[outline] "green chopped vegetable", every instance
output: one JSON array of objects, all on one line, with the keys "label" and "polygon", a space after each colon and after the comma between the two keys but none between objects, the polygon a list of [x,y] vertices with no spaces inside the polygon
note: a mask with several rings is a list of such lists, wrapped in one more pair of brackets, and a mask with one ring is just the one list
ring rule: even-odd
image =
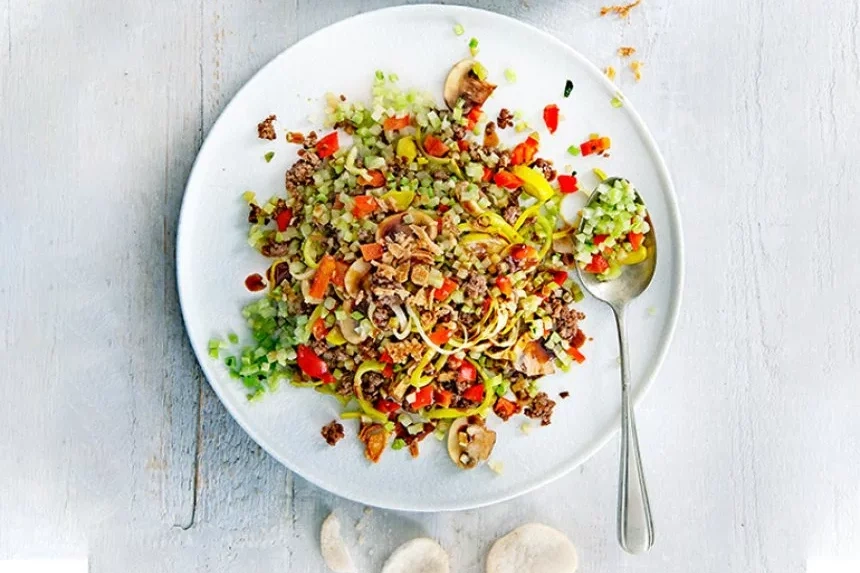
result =
[{"label": "green chopped vegetable", "polygon": [[610,101],[612,107],[617,108],[621,108],[623,105],[623,101],[618,97],[613,97]]},{"label": "green chopped vegetable", "polygon": [[464,34],[465,30],[463,26],[459,23],[457,23],[453,28],[454,33],[458,36],[460,36]]},{"label": "green chopped vegetable", "polygon": [[398,450],[402,449],[406,447],[406,443],[403,439],[399,438],[396,438],[392,443],[391,448],[394,450]]},{"label": "green chopped vegetable", "polygon": [[572,145],[567,148],[567,152],[572,155],[575,156],[579,156],[581,152],[579,146],[577,145]]},{"label": "green chopped vegetable", "polygon": [[377,80],[383,80],[385,79],[385,75],[381,70],[377,70],[375,73],[375,76]]},{"label": "green chopped vegetable", "polygon": [[239,342],[239,338],[237,334],[231,332],[231,333],[228,334],[228,339],[230,343],[235,345]]},{"label": "green chopped vegetable", "polygon": [[573,82],[569,79],[567,79],[565,85],[563,95],[565,98],[569,97],[574,87]]},{"label": "green chopped vegetable", "polygon": [[473,57],[477,56],[477,55],[479,51],[478,47],[479,43],[477,39],[473,37],[473,38],[470,39],[469,46],[470,52]]},{"label": "green chopped vegetable", "polygon": [[268,151],[264,156],[264,158],[267,163],[271,162],[271,161],[275,155],[275,151]]},{"label": "green chopped vegetable", "polygon": [[485,66],[484,66],[479,62],[475,61],[472,66],[472,70],[479,79],[483,81],[488,77],[488,71]]},{"label": "green chopped vegetable", "polygon": [[516,74],[514,70],[510,68],[508,68],[504,71],[504,75],[506,79],[509,83],[516,83],[517,79],[517,78]]}]

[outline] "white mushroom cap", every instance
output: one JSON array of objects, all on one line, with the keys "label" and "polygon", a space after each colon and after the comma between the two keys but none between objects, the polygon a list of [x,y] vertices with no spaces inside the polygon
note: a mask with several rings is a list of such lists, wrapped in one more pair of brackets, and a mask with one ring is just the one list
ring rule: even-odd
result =
[{"label": "white mushroom cap", "polygon": [[487,557],[486,573],[575,573],[578,565],[578,557],[574,544],[561,532],[543,524],[531,523],[519,527],[496,541],[491,548]]},{"label": "white mushroom cap", "polygon": [[397,548],[388,559],[384,565],[381,573],[449,573],[449,557],[446,551],[434,540],[427,538],[417,538],[406,543]]}]

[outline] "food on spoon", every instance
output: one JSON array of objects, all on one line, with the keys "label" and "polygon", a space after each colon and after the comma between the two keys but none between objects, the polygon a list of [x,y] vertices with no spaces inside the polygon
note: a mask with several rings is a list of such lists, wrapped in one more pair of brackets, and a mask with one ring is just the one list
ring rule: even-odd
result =
[{"label": "food on spoon", "polygon": [[427,538],[417,538],[403,544],[394,551],[385,563],[381,573],[449,573],[449,557],[446,551],[434,540]]},{"label": "food on spoon", "polygon": [[561,532],[544,524],[532,523],[520,527],[495,541],[487,556],[486,573],[575,573],[578,566],[578,557],[575,545]]},{"label": "food on spoon", "polygon": [[327,567],[336,573],[355,573],[355,568],[353,561],[346,545],[341,535],[341,525],[339,520],[335,514],[331,513],[324,521],[321,527],[320,534],[320,550],[324,561]]},{"label": "food on spoon", "polygon": [[636,265],[644,261],[649,255],[648,247],[644,244],[646,236],[651,231],[645,206],[639,198],[634,187],[627,180],[620,179],[611,179],[601,183],[594,192],[598,195],[581,213],[584,224],[581,232],[576,235],[577,244],[575,257],[581,269],[596,276],[602,280],[611,280],[621,275],[624,266]]}]

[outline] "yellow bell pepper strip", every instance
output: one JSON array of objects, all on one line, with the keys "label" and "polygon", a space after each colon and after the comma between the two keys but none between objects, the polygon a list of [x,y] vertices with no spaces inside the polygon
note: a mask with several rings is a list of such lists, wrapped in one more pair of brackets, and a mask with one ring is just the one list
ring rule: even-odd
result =
[{"label": "yellow bell pepper strip", "polygon": [[398,157],[404,158],[409,162],[414,161],[418,154],[418,150],[415,141],[411,136],[399,138],[396,147],[396,153]]},{"label": "yellow bell pepper strip", "polygon": [[537,225],[544,233],[545,237],[543,245],[538,253],[539,259],[543,259],[551,249],[553,240],[553,227],[549,220],[542,216],[538,216],[536,220]]},{"label": "yellow bell pepper strip", "polygon": [[617,262],[622,265],[634,265],[642,262],[648,257],[648,249],[644,245],[633,251],[629,252],[622,250],[617,257]]},{"label": "yellow bell pepper strip", "polygon": [[551,185],[541,173],[530,167],[523,165],[517,165],[512,168],[513,174],[523,181],[523,188],[528,194],[533,196],[542,202],[551,198],[555,193]]},{"label": "yellow bell pepper strip", "polygon": [[339,346],[345,344],[346,340],[343,335],[339,327],[340,326],[334,326],[328,333],[325,338],[328,344],[335,346]]},{"label": "yellow bell pepper strip", "polygon": [[315,244],[314,236],[312,235],[304,240],[302,247],[303,262],[310,268],[317,269],[318,267],[318,262],[316,261]]},{"label": "yellow bell pepper strip", "polygon": [[513,226],[514,230],[518,231],[530,218],[535,217],[539,214],[540,210],[544,203],[539,203],[528,208],[524,211],[520,215]]},{"label": "yellow bell pepper strip", "polygon": [[382,372],[386,365],[381,362],[369,360],[361,363],[354,376],[354,394],[359,405],[366,416],[376,421],[383,423],[388,422],[388,416],[382,412],[374,408],[372,404],[364,398],[361,382],[362,376],[368,372]]},{"label": "yellow bell pepper strip", "polygon": [[412,203],[415,197],[415,192],[409,188],[405,190],[397,191],[391,191],[387,192],[380,197],[380,200],[386,204],[392,207],[395,211],[400,212],[407,210]]},{"label": "yellow bell pepper strip", "polygon": [[512,243],[522,242],[522,238],[518,232],[506,221],[497,213],[488,211],[479,215],[472,223],[476,231],[483,232],[490,232],[502,236]]}]

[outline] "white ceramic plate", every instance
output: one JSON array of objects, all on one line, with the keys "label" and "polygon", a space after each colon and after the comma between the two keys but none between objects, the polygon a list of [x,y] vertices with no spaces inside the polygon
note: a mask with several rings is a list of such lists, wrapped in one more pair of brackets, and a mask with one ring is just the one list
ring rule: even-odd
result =
[{"label": "white ceramic plate", "polygon": [[[284,172],[295,160],[296,146],[287,144],[283,136],[273,143],[257,139],[256,123],[269,114],[277,114],[280,128],[306,132],[320,124],[326,91],[367,100],[374,70],[398,73],[402,86],[419,86],[440,96],[443,79],[453,63],[467,56],[469,37],[480,38],[480,59],[500,86],[484,108],[493,118],[501,107],[524,110],[528,123],[542,130],[541,156],[555,159],[558,166],[573,165],[585,185],[592,184],[591,168],[598,166],[611,175],[624,175],[636,184],[648,203],[661,246],[654,284],[633,308],[630,318],[631,356],[636,398],[640,400],[663,360],[678,316],[682,282],[682,243],[677,206],[669,174],[651,136],[629,102],[618,110],[609,104],[617,89],[587,60],[557,39],[515,20],[488,12],[452,6],[411,6],[366,13],[335,24],[295,44],[261,70],[228,105],[208,135],[189,178],[179,224],[177,259],[179,294],[190,340],[209,382],[232,415],[259,444],[290,469],[326,490],[369,505],[406,510],[429,511],[463,509],[494,503],[525,493],[574,469],[608,441],[619,425],[619,373],[615,328],[608,308],[588,299],[581,306],[588,316],[583,328],[594,340],[584,348],[588,361],[568,374],[548,378],[543,386],[558,402],[552,425],[524,435],[519,428],[523,418],[504,424],[491,415],[490,424],[500,433],[493,458],[504,463],[505,473],[499,477],[486,468],[461,472],[449,460],[440,442],[428,437],[417,460],[404,451],[387,451],[377,466],[365,461],[354,422],[345,422],[347,438],[333,449],[320,438],[320,427],[338,416],[339,406],[332,398],[286,385],[263,400],[249,404],[239,383],[229,377],[223,364],[208,357],[208,339],[230,332],[247,333],[239,309],[255,297],[243,287],[245,276],[265,269],[267,261],[246,244],[247,210],[240,195],[251,188],[262,197],[283,192]],[[612,137],[611,158],[577,158],[564,154],[569,144],[583,142],[592,131]],[[564,117],[555,136],[547,135],[540,117],[545,104],[558,103]],[[506,67],[516,70],[518,81],[510,85],[502,76]],[[567,77],[576,84],[568,100],[561,95]],[[433,38],[434,50],[421,50],[422,38]],[[468,32],[458,38],[451,28],[460,22]],[[262,159],[269,150],[277,152],[270,164]],[[568,400],[557,399],[562,388],[571,392]]]}]

